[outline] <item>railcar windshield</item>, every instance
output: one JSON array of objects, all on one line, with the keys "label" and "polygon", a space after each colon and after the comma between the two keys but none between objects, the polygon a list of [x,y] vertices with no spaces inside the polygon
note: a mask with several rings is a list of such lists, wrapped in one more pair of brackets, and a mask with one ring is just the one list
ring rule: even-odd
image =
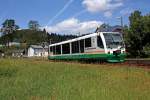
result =
[{"label": "railcar windshield", "polygon": [[107,48],[116,48],[121,47],[119,48],[124,48],[124,44],[123,39],[121,34],[117,33],[104,33],[104,36],[106,43]]}]

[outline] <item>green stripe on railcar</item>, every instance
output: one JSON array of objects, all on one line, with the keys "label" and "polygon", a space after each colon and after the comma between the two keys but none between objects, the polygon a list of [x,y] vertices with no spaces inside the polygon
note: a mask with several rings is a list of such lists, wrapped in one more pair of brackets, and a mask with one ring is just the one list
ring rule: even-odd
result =
[{"label": "green stripe on railcar", "polygon": [[126,54],[121,54],[116,56],[112,54],[76,54],[74,55],[63,55],[51,56],[47,57],[51,60],[79,60],[83,59],[81,60],[88,59],[100,59],[105,60],[109,62],[124,62],[125,60],[125,58]]}]

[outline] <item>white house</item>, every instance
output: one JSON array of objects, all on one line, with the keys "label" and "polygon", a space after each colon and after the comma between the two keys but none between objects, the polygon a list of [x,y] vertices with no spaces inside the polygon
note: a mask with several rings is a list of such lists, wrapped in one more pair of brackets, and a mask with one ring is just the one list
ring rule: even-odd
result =
[{"label": "white house", "polygon": [[48,57],[48,46],[45,46],[44,48],[40,45],[31,45],[28,49],[28,51],[27,56],[30,57]]}]

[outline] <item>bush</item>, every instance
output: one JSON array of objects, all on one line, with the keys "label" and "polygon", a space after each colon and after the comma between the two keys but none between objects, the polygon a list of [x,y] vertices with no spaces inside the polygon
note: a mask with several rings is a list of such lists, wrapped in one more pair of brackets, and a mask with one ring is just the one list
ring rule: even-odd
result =
[{"label": "bush", "polygon": [[146,56],[150,57],[150,44],[147,44],[147,45],[143,47],[143,52],[144,52]]}]

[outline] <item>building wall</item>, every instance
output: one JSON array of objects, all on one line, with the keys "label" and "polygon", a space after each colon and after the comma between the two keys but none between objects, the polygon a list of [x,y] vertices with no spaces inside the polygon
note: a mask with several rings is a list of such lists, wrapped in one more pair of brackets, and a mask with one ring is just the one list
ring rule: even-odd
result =
[{"label": "building wall", "polygon": [[28,57],[33,57],[34,55],[34,49],[30,47],[29,49],[28,47]]},{"label": "building wall", "polygon": [[35,48],[37,49],[33,48],[29,47],[31,48],[28,48],[28,57],[48,57],[48,51],[44,49],[39,49]]}]

